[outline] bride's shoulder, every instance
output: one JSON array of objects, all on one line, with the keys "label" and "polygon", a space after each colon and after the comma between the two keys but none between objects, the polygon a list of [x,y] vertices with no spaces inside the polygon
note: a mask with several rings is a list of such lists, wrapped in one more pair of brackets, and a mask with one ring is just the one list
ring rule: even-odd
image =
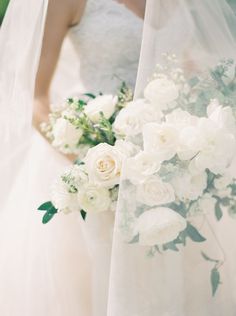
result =
[{"label": "bride's shoulder", "polygon": [[78,23],[82,15],[86,4],[86,0],[49,0],[49,6],[48,8],[49,16],[52,15],[59,17],[63,17],[63,18],[68,20],[68,23],[72,25]]}]

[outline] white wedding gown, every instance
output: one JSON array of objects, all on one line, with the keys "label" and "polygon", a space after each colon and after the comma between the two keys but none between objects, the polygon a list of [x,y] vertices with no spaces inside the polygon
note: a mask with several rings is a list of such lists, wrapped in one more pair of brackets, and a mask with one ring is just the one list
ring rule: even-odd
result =
[{"label": "white wedding gown", "polygon": [[[26,153],[25,163],[19,169],[11,194],[8,198],[7,209],[1,214],[0,247],[0,316],[105,316],[107,295],[113,214],[105,214],[101,216],[88,218],[86,224],[82,221],[79,214],[59,215],[45,226],[40,222],[43,214],[36,210],[41,203],[50,199],[50,187],[55,177],[70,163],[58,153],[35,131],[32,138],[31,144]],[[80,60],[80,78],[83,84],[83,91],[111,93],[115,92],[123,79],[134,88],[138,63],[142,32],[142,21],[122,5],[112,0],[88,0],[85,12],[80,25],[73,28],[68,32]],[[25,174],[31,174],[26,179]],[[91,297],[91,287],[93,292]]]}]

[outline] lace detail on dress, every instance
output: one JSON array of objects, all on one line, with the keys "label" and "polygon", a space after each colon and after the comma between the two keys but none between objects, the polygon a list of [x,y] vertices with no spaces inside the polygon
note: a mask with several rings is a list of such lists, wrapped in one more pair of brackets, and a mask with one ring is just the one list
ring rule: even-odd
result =
[{"label": "lace detail on dress", "polygon": [[123,5],[113,0],[88,0],[82,21],[78,26],[74,27],[70,30],[70,37],[79,56],[80,60],[80,75],[86,90],[96,92],[101,91],[105,93],[115,92],[122,81],[126,81],[128,85],[134,87],[135,83],[141,45],[142,29],[143,24],[141,19],[136,16]]}]

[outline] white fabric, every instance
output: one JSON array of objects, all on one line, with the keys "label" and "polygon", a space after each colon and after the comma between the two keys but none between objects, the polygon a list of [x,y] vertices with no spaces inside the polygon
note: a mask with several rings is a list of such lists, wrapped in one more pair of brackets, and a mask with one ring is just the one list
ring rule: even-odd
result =
[{"label": "white fabric", "polygon": [[[0,316],[102,316],[106,314],[111,242],[113,226],[113,212],[97,218],[89,216],[85,225],[78,214],[57,216],[53,221],[45,226],[41,222],[42,214],[35,210],[41,203],[50,199],[50,187],[55,177],[70,163],[63,158],[36,132],[32,131],[31,122],[35,77],[39,58],[47,6],[47,0],[11,0],[8,12],[0,33],[0,125],[1,143],[0,180],[0,280]],[[100,6],[93,0],[88,1],[82,24],[71,31],[78,55],[81,44],[83,70],[82,77],[86,83],[86,90],[94,93],[94,89],[106,92],[114,92],[121,82],[110,80],[118,68],[121,78],[134,86],[138,61],[142,21],[135,18],[125,7],[110,0],[102,1]],[[74,88],[67,84],[67,76],[74,80],[78,60],[74,58],[71,62],[71,48],[66,46],[57,79],[54,83],[53,94],[55,101],[61,96],[65,97]],[[93,43],[96,39],[100,49],[94,49]],[[108,61],[101,56],[109,56]],[[123,38],[119,37],[121,28]],[[94,66],[101,63],[100,68]],[[68,69],[68,59],[71,63]],[[107,20],[102,23],[104,16]],[[114,41],[110,42],[114,35]],[[120,56],[124,50],[124,56]],[[128,35],[124,36],[125,31]]]},{"label": "white fabric", "polygon": [[[210,316],[235,316],[236,306],[236,249],[234,241],[236,237],[235,221],[227,216],[227,211],[222,222],[216,222],[215,217],[209,215],[208,221],[202,221],[196,218],[196,225],[201,228],[202,234],[209,240],[205,243],[199,244],[188,242],[188,246],[178,253],[170,252],[158,253],[152,258],[147,257],[148,248],[135,244],[128,244],[122,226],[125,220],[129,220],[137,209],[137,201],[134,187],[127,181],[123,181],[120,189],[118,210],[114,232],[108,308],[108,316]],[[161,62],[161,54],[167,52],[176,54],[187,74],[192,75],[205,71],[223,57],[236,59],[236,19],[226,2],[222,0],[206,0],[202,1],[188,0],[148,0],[147,4],[141,57],[136,88],[136,97],[142,97],[142,92],[150,77],[154,73],[156,64]],[[226,255],[226,261],[220,270],[223,282],[214,298],[211,297],[210,274],[211,265],[201,257],[200,251],[204,251],[212,257],[222,259]],[[236,174],[236,167],[231,171]]]},{"label": "white fabric", "polygon": [[80,59],[80,70],[82,82],[86,91],[100,92],[107,93],[116,92],[122,81],[125,81],[131,87],[135,86],[137,67],[139,59],[139,55],[142,35],[142,20],[135,15],[123,5],[114,0],[88,0],[83,17],[79,25],[74,27],[70,31],[69,36],[73,43]]}]

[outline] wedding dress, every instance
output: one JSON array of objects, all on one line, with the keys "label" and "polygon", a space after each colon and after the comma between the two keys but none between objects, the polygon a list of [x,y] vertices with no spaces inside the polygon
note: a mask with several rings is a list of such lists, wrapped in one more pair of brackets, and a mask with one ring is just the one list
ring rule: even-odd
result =
[{"label": "wedding dress", "polygon": [[[95,217],[89,216],[85,224],[79,214],[59,215],[51,222],[44,226],[41,222],[42,214],[35,210],[44,201],[50,200],[50,187],[55,177],[70,163],[53,149],[38,132],[34,131],[21,153],[11,190],[6,185],[6,192],[1,197],[3,208],[0,215],[0,316],[88,316],[92,315],[105,316],[106,312],[106,307],[113,214]],[[132,13],[124,6],[112,0],[88,0],[81,23],[70,30],[69,35],[80,60],[80,78],[84,87],[77,92],[93,92],[115,93],[123,80],[134,87],[139,56],[142,28],[142,21]],[[40,12],[46,9],[47,1],[30,1],[31,16],[24,12],[28,20],[34,23],[33,18],[39,25],[42,17],[34,16],[34,7]],[[0,89],[2,96],[7,94],[7,84],[4,77],[0,76]],[[17,131],[12,128],[16,146],[24,142],[20,132],[17,137]],[[3,28],[3,34],[11,33],[13,29],[7,29],[10,19],[10,13],[6,18],[6,24]],[[17,1],[12,0],[9,11],[14,14],[17,10]],[[6,128],[10,128],[8,124],[13,118],[9,117],[5,120]],[[1,111],[5,112],[3,103],[4,97],[0,101]],[[23,23],[23,12],[17,21]],[[11,71],[10,64],[5,67],[5,71]],[[90,296],[91,286],[93,290],[92,299]],[[20,86],[20,79],[14,83]],[[6,146],[6,153],[12,151]],[[35,27],[36,32],[40,32],[40,28]],[[4,176],[4,163],[1,172]],[[31,87],[29,80],[25,83]],[[24,45],[17,41],[16,45]],[[19,6],[17,12],[22,12]],[[14,62],[11,66],[14,72]],[[33,37],[29,37],[29,44]]]}]

